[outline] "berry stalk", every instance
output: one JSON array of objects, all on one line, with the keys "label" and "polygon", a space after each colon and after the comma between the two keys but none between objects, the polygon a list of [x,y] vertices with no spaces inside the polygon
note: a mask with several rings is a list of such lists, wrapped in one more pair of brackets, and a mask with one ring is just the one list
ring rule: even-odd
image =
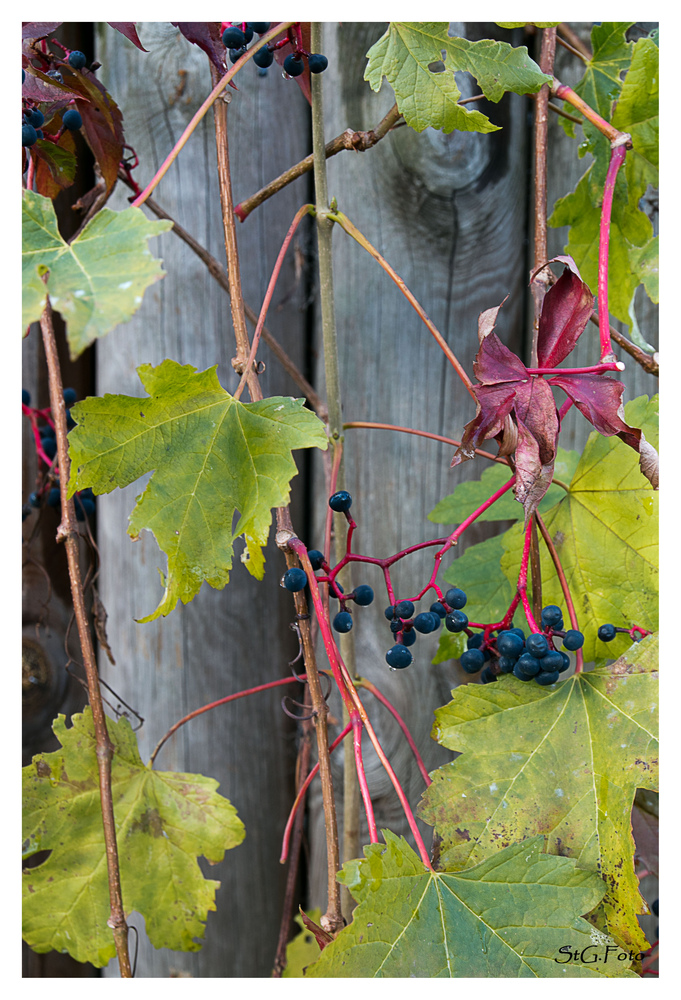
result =
[{"label": "berry stalk", "polygon": [[601,362],[609,362],[615,359],[610,338],[608,295],[608,273],[610,226],[614,191],[618,171],[626,156],[626,140],[631,139],[627,136],[613,145],[611,157],[605,181],[600,224],[598,277],[598,315],[601,346]]},{"label": "berry stalk", "polygon": [[[541,516],[537,511],[535,517],[543,539],[551,556],[565,599],[572,628],[578,630],[579,626],[574,606],[563,568],[551,536]],[[583,651],[580,647],[576,652],[576,660],[575,673],[581,672],[584,668]]]}]

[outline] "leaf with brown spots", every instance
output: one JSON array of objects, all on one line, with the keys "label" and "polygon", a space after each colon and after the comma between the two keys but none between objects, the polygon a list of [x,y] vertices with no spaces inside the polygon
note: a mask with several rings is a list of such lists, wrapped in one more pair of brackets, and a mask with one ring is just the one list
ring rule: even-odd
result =
[{"label": "leaf with brown spots", "polygon": [[462,756],[434,772],[419,811],[421,817],[435,827],[440,840],[440,868],[452,871],[475,865],[508,845],[539,834],[546,836],[548,852],[578,859],[580,865],[599,873],[609,887],[601,906],[601,925],[627,948],[643,951],[648,947],[635,915],[647,912],[634,871],[634,844],[631,825],[633,799],[637,788],[657,789],[658,639],[656,633],[639,642],[610,666],[580,674],[549,687],[524,683],[507,674],[491,685],[466,685],[454,690],[451,703],[437,711],[433,737]]},{"label": "leaf with brown spots", "polygon": [[[218,782],[202,775],[155,771],[141,762],[136,738],[127,719],[106,722],[115,751],[112,764],[112,786],[123,897],[127,913],[135,909],[144,916],[147,934],[154,946],[189,951],[200,949],[208,912],[215,909],[215,892],[221,883],[204,878],[196,857],[203,856],[211,863],[221,862],[225,851],[240,844],[245,832],[233,806],[217,792]],[[72,728],[66,728],[65,717],[60,715],[52,727],[62,746],[58,751],[38,755],[23,771],[23,858],[48,850],[46,861],[24,872],[23,938],[36,952],[65,951],[78,961],[103,966],[115,955],[113,935],[107,924],[110,908],[95,740],[90,708],[83,712],[72,717]]]}]

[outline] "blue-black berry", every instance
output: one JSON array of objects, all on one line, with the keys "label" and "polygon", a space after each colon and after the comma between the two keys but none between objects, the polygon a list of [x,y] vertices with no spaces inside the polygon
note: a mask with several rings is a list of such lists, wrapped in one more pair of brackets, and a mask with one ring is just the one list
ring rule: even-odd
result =
[{"label": "blue-black berry", "polygon": [[63,396],[64,402],[67,407],[71,407],[76,402],[77,398],[77,394],[74,388],[68,387],[63,390]]},{"label": "blue-black berry", "polygon": [[311,73],[322,73],[328,66],[328,58],[321,54],[316,53],[310,55],[308,61],[309,68]]},{"label": "blue-black berry", "polygon": [[498,652],[504,656],[516,658],[522,653],[524,645],[523,639],[516,634],[507,630],[499,633],[496,644]]},{"label": "blue-black berry", "polygon": [[333,620],[333,628],[340,633],[347,633],[353,628],[353,622],[351,614],[345,610],[337,613]]},{"label": "blue-black berry", "polygon": [[239,28],[235,26],[231,26],[224,30],[222,37],[223,44],[229,49],[236,49],[246,45],[246,39],[243,31]]},{"label": "blue-black berry", "polygon": [[39,109],[35,108],[25,112],[24,117],[26,122],[35,128],[38,129],[44,124],[45,118],[42,112]]},{"label": "blue-black berry", "polygon": [[36,130],[31,124],[24,124],[22,127],[22,146],[27,147],[34,145],[38,138]]},{"label": "blue-black berry", "polygon": [[283,65],[284,71],[291,77],[296,77],[300,75],[304,72],[304,64],[301,57],[293,53],[286,57]]},{"label": "blue-black berry", "polygon": [[567,653],[561,651],[561,656],[563,660],[563,664],[561,668],[559,668],[559,672],[563,672],[569,668],[571,664],[570,659]]},{"label": "blue-black berry", "polygon": [[322,568],[324,561],[324,556],[322,552],[318,550],[313,549],[308,551],[308,556],[313,570],[317,571]]},{"label": "blue-black berry", "polygon": [[516,662],[516,658],[505,656],[501,656],[498,660],[499,667],[502,673],[512,673]]},{"label": "blue-black berry", "polygon": [[[564,653],[554,650],[550,650],[540,661],[542,672],[551,673],[555,671],[562,672],[565,668],[563,659]],[[569,657],[568,659],[568,666],[569,664]]]},{"label": "blue-black berry", "polygon": [[242,46],[242,47],[229,50],[229,56],[230,60],[233,64],[237,62],[246,51],[246,46]]},{"label": "blue-black berry", "polygon": [[301,568],[294,567],[287,570],[284,575],[283,580],[284,587],[291,592],[297,592],[303,589],[307,582],[307,577],[305,573]]},{"label": "blue-black berry", "polygon": [[74,50],[69,54],[68,61],[70,66],[79,71],[85,67],[87,60],[85,54],[79,50]]},{"label": "blue-black berry", "polygon": [[538,659],[546,656],[549,650],[548,641],[544,635],[540,633],[532,633],[526,638],[525,645],[528,652]]},{"label": "blue-black berry", "polygon": [[479,672],[484,665],[485,661],[483,652],[479,649],[474,648],[466,651],[461,655],[460,662],[463,670],[467,673],[471,674]]},{"label": "blue-black berry", "polygon": [[77,130],[81,128],[82,124],[82,118],[80,114],[77,110],[72,108],[63,113],[62,120],[64,127],[70,130]]},{"label": "blue-black berry", "polygon": [[273,63],[274,55],[272,51],[266,46],[265,46],[253,55],[253,62],[260,68],[266,69]]},{"label": "blue-black berry", "polygon": [[529,653],[524,653],[518,658],[513,672],[518,676],[518,670],[530,677],[536,676],[541,670],[540,660],[536,658]]},{"label": "blue-black berry", "polygon": [[57,486],[50,489],[47,498],[47,502],[48,506],[55,507],[59,507],[61,503],[61,499],[60,490]]},{"label": "blue-black berry", "polygon": [[562,613],[560,608],[555,605],[550,605],[543,608],[541,612],[541,620],[543,625],[550,627],[556,627],[556,625],[562,618]]},{"label": "blue-black berry", "polygon": [[397,616],[402,619],[410,619],[414,612],[414,606],[412,602],[408,600],[404,600],[397,603],[395,607]]},{"label": "blue-black berry", "polygon": [[490,665],[484,667],[481,673],[480,678],[481,683],[485,684],[493,682],[496,682],[497,678]]},{"label": "blue-black berry", "polygon": [[355,588],[354,595],[355,603],[361,606],[368,606],[374,601],[374,591],[369,585],[360,585]]},{"label": "blue-black berry", "polygon": [[255,32],[262,35],[268,31],[270,27],[271,22],[248,22],[248,26]]},{"label": "blue-black berry", "polygon": [[557,682],[559,678],[559,671],[558,670],[549,673],[542,671],[535,677],[537,683],[543,686],[547,686]]},{"label": "blue-black berry", "polygon": [[42,503],[42,498],[40,494],[36,492],[30,492],[28,499],[29,505],[33,508],[39,508]]},{"label": "blue-black berry", "polygon": [[447,612],[442,603],[437,601],[430,605],[429,610],[438,615],[443,620],[446,616]]},{"label": "blue-black berry", "polygon": [[450,608],[458,610],[462,609],[467,604],[467,596],[464,591],[458,588],[451,588],[446,592],[444,600]]},{"label": "blue-black berry", "polygon": [[31,402],[31,398],[30,394],[27,389],[22,389],[22,404],[29,407]]},{"label": "blue-black berry", "polygon": [[348,511],[352,504],[352,498],[349,492],[343,490],[335,493],[328,499],[329,507],[334,511],[339,513]]},{"label": "blue-black berry", "polygon": [[51,437],[42,439],[42,450],[49,459],[53,459],[57,452],[57,446],[56,439]]},{"label": "blue-black berry", "polygon": [[342,586],[336,581],[334,581],[333,586],[330,586],[329,591],[329,596],[334,599],[340,599],[340,595],[344,594],[344,590]]},{"label": "blue-black berry", "polygon": [[458,633],[464,630],[468,625],[469,619],[461,610],[453,610],[447,614],[445,621],[445,625],[448,630],[452,632]]},{"label": "blue-black berry", "polygon": [[579,630],[568,630],[563,639],[563,645],[567,650],[574,651],[582,647],[584,643],[584,636]]},{"label": "blue-black berry", "polygon": [[405,630],[402,635],[402,643],[406,646],[410,646],[414,644],[417,637],[417,633],[412,629],[407,631]]},{"label": "blue-black berry", "polygon": [[605,624],[600,626],[597,633],[600,640],[604,642],[609,642],[613,640],[617,634],[615,626],[612,624]]},{"label": "blue-black berry", "polygon": [[408,667],[413,661],[412,653],[402,644],[398,643],[389,649],[386,655],[386,661],[391,668],[396,669],[402,669]]},{"label": "blue-black berry", "polygon": [[431,612],[422,612],[417,615],[414,620],[414,629],[423,634],[428,634],[438,628],[439,618]]},{"label": "blue-black berry", "polygon": [[394,619],[390,621],[390,629],[393,634],[397,634],[398,632],[402,630],[403,626],[399,619]]}]

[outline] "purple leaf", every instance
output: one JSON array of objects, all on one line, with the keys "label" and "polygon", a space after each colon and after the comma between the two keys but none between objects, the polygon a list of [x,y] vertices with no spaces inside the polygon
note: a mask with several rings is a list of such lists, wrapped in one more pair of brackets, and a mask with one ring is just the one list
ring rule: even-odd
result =
[{"label": "purple leaf", "polygon": [[26,77],[22,86],[22,97],[38,102],[56,104],[56,106],[63,106],[71,101],[78,94],[65,83],[61,84],[33,66],[26,66]]},{"label": "purple leaf", "polygon": [[106,185],[107,191],[111,190],[117,179],[119,166],[122,155],[124,138],[122,115],[116,103],[93,73],[85,69],[76,73],[65,63],[59,65],[65,81],[75,93],[77,109],[81,115],[83,121],[82,132],[93,154]]},{"label": "purple leaf", "polygon": [[554,368],[573,350],[593,311],[594,298],[585,282],[567,266],[562,275],[545,295],[539,324],[537,348],[538,364],[539,368]]},{"label": "purple leaf", "polygon": [[[294,78],[300,87],[309,104],[311,105],[311,89],[309,68],[305,60],[305,67],[302,74]],[[303,47],[310,52],[311,40],[310,22],[301,22],[301,30]],[[286,57],[294,51],[290,43],[288,43],[274,52],[275,59],[282,67]],[[287,37],[287,32],[282,32],[281,35],[275,37],[275,41],[280,41],[282,37]]]},{"label": "purple leaf", "polygon": [[35,39],[42,39],[56,30],[63,22],[22,22],[22,39],[28,38]]},{"label": "purple leaf", "polygon": [[640,429],[630,427],[624,420],[624,411],[622,400],[624,384],[605,375],[593,374],[584,375],[557,375],[550,378],[548,382],[563,389],[587,420],[604,436],[618,436],[638,452],[642,433]]},{"label": "purple leaf", "polygon": [[136,22],[107,22],[110,26],[121,33],[139,49],[144,52],[149,51],[144,48],[139,39],[136,29]]},{"label": "purple leaf", "polygon": [[224,74],[228,67],[227,62],[227,51],[222,41],[220,29],[220,22],[170,22],[176,26],[188,41],[199,46],[209,57],[220,73]]},{"label": "purple leaf", "polygon": [[478,386],[474,388],[478,403],[476,416],[465,426],[461,444],[451,462],[451,468],[466,460],[473,458],[476,449],[488,438],[494,437],[503,430],[506,417],[513,407],[516,389],[514,384],[507,384],[492,386]]},{"label": "purple leaf", "polygon": [[474,362],[474,371],[477,378],[484,385],[506,382],[528,381],[530,377],[525,366],[516,355],[503,345],[495,333],[489,332],[482,341]]},{"label": "purple leaf", "polygon": [[556,441],[559,428],[555,402],[550,387],[542,377],[535,377],[517,387],[514,405],[514,412],[518,429],[518,442],[515,453],[516,471],[517,475],[514,493],[525,509],[526,520],[530,517],[547,491],[552,481],[556,454]]}]

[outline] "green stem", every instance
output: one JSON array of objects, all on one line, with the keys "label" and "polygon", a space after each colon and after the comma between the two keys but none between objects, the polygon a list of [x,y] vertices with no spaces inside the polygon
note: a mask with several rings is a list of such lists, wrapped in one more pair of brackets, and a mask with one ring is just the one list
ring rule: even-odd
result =
[{"label": "green stem", "polygon": [[[335,453],[343,446],[342,408],[337,341],[335,320],[332,245],[333,222],[329,218],[329,206],[324,129],[322,74],[311,74],[313,162],[318,248],[319,281],[329,436]],[[343,859],[348,860],[359,855],[359,821],[360,791],[355,768],[354,747],[348,740],[344,747],[344,784]],[[335,549],[337,562],[342,558],[346,546],[347,524],[344,515],[335,515]],[[341,640],[341,654],[353,673],[355,662],[354,638],[350,633]],[[311,22],[311,47],[313,52],[323,51],[321,22]],[[352,908],[352,899],[347,890],[342,891],[342,906],[346,919]],[[337,488],[344,488],[344,475],[341,451]],[[349,724],[350,716],[344,704],[343,709],[344,724]]]}]

